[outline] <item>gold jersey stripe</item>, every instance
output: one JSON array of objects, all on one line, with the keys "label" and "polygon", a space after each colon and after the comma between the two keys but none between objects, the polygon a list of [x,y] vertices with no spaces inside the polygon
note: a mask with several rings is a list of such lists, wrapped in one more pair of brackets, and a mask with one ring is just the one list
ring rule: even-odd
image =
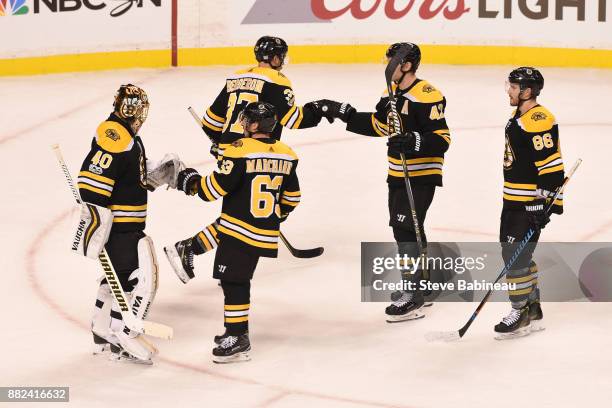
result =
[{"label": "gold jersey stripe", "polygon": [[143,204],[145,205],[134,206],[136,205],[111,205],[107,207],[111,210],[134,211],[142,211],[147,209],[147,204]]},{"label": "gold jersey stripe", "polygon": [[[425,157],[423,158],[409,159],[405,161],[409,165],[413,164],[434,163],[439,163],[443,164],[444,162],[444,158],[438,157]],[[402,164],[402,160],[398,159],[388,156],[388,161],[394,164]]]},{"label": "gold jersey stripe", "polygon": [[297,119],[292,127],[292,129],[298,129],[303,119],[303,111],[302,107],[298,107],[299,115]]},{"label": "gold jersey stripe", "polygon": [[210,244],[208,239],[203,232],[199,232],[197,236],[201,239],[200,240],[204,245],[207,251],[211,250],[212,248],[211,244]]},{"label": "gold jersey stripe", "polygon": [[[236,218],[232,217],[225,213],[221,213],[221,218],[226,220],[234,224],[241,226],[250,231],[254,233],[269,236],[279,236],[279,231],[265,229],[261,229],[254,226]],[[222,226],[217,227],[220,229]]]},{"label": "gold jersey stripe", "polygon": [[112,222],[123,223],[131,223],[129,222],[141,223],[145,222],[146,218],[144,217],[114,217]]},{"label": "gold jersey stripe", "polygon": [[239,305],[224,305],[224,310],[229,311],[238,311],[247,310],[250,308],[250,304],[243,304]]},{"label": "gold jersey stripe", "polygon": [[564,170],[564,166],[565,165],[561,164],[559,165],[544,169],[538,172],[538,175],[542,175]]},{"label": "gold jersey stripe", "polygon": [[[429,169],[427,170],[409,171],[409,177],[415,177],[431,175],[443,175],[442,170],[438,169]],[[391,170],[389,170],[388,173],[390,176],[397,177],[402,177],[404,176],[403,172]]]},{"label": "gold jersey stripe", "polygon": [[294,105],[288,110],[284,117],[280,120],[281,125],[285,126],[296,110],[298,106]]},{"label": "gold jersey stripe", "polygon": [[556,159],[561,157],[560,153],[558,152],[551,155],[545,159],[544,160],[535,162],[536,167],[541,167],[547,164]]},{"label": "gold jersey stripe", "polygon": [[226,323],[238,323],[248,321],[248,316],[243,316],[241,317],[226,317],[225,320]]},{"label": "gold jersey stripe", "polygon": [[87,177],[100,182],[107,184],[114,187],[115,181],[107,177],[103,176],[87,171],[79,171],[79,176]]},{"label": "gold jersey stripe", "polygon": [[211,192],[209,190],[206,182],[206,178],[202,178],[200,181],[200,185],[202,190],[208,201],[215,201],[215,199]]},{"label": "gold jersey stripe", "polygon": [[267,249],[271,249],[275,250],[279,248],[277,243],[267,243],[256,241],[237,232],[226,228],[224,226],[220,225],[218,228],[220,232],[222,232],[227,235],[231,236],[252,246]]},{"label": "gold jersey stripe", "polygon": [[504,182],[504,186],[507,187],[518,189],[529,190],[536,190],[538,185],[534,184],[524,184],[518,183]]},{"label": "gold jersey stripe", "polygon": [[222,128],[214,125],[203,119],[202,124],[205,126],[210,129],[214,131],[222,131]]},{"label": "gold jersey stripe", "polygon": [[213,173],[210,175],[210,179],[211,183],[215,189],[216,189],[218,194],[222,196],[226,195],[227,193],[218,183],[217,181],[214,173]]},{"label": "gold jersey stripe", "polygon": [[523,295],[531,293],[533,289],[531,285],[530,287],[524,289],[516,290],[509,290],[509,295],[517,296],[519,295]]},{"label": "gold jersey stripe", "polygon": [[299,197],[301,196],[301,192],[299,191],[289,191],[285,190],[284,192],[283,190],[283,195],[291,197]]},{"label": "gold jersey stripe", "polygon": [[111,196],[111,192],[82,183],[78,183],[78,187],[87,190],[91,191],[104,196],[109,197]]},{"label": "gold jersey stripe", "polygon": [[509,283],[525,283],[530,281],[535,278],[534,277],[534,276],[530,274],[530,275],[515,278],[507,277],[506,280]]},{"label": "gold jersey stripe", "polygon": [[206,112],[208,116],[217,121],[223,123],[227,120],[226,119],[218,115],[216,115],[209,107]]}]

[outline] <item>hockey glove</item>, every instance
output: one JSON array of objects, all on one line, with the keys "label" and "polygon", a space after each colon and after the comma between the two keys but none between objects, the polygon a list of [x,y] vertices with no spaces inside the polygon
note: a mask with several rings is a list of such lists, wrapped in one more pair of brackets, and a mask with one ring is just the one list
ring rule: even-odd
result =
[{"label": "hockey glove", "polygon": [[417,132],[408,131],[406,133],[390,137],[388,140],[387,144],[391,149],[405,154],[412,153],[419,153],[423,151],[423,139],[421,135]]},{"label": "hockey glove", "polygon": [[544,229],[550,220],[549,215],[545,212],[546,200],[543,198],[537,198],[525,204],[525,209],[527,213],[529,222],[532,225],[536,228]]},{"label": "hockey glove", "polygon": [[197,184],[202,178],[196,170],[192,168],[187,168],[178,174],[177,183],[177,188],[184,192],[188,195],[195,195],[197,192]]},{"label": "hockey glove", "polygon": [[313,101],[308,104],[317,114],[327,119],[331,124],[336,117],[340,119],[347,124],[351,117],[357,110],[348,103],[342,103],[331,100],[323,99],[321,100]]}]

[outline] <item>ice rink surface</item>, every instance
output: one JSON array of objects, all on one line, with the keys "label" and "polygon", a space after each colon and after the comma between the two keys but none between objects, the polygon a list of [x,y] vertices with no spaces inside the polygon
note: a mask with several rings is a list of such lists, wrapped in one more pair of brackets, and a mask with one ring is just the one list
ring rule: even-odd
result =
[{"label": "ice rink surface", "polygon": [[[222,293],[211,276],[213,254],[196,258],[196,279],[185,286],[172,274],[161,247],[193,234],[218,216],[221,202],[210,204],[169,189],[150,194],[147,231],[157,246],[161,284],[149,318],[175,327],[175,340],[157,342],[161,353],[152,367],[115,363],[90,354],[89,318],[94,302],[98,264],[69,254],[71,196],[49,146],[59,141],[71,170],[76,174],[98,124],[109,115],[115,90],[123,83],[134,82],[147,90],[151,103],[150,115],[141,132],[150,159],[172,150],[203,173],[213,169],[208,142],[185,109],[190,105],[202,113],[221,89],[225,77],[237,67],[102,72],[0,79],[0,159],[4,189],[1,202],[2,242],[0,301],[2,317],[0,385],[70,386],[71,406],[102,407],[370,407],[597,407],[610,402],[612,388],[612,305],[603,303],[544,303],[547,330],[515,341],[495,342],[492,328],[510,308],[504,303],[489,304],[463,340],[456,343],[426,343],[426,331],[459,329],[477,304],[435,304],[423,320],[393,325],[384,322],[384,304],[360,303],[360,241],[392,241],[387,221],[385,141],[347,133],[340,122],[308,130],[284,130],[283,138],[300,156],[302,203],[282,228],[296,247],[325,246],[325,255],[314,260],[297,260],[282,247],[278,259],[260,261],[252,286],[251,330],[252,362],[220,366],[211,362],[212,337],[222,332]],[[438,189],[425,225],[429,241],[496,241],[501,203],[504,127],[511,112],[503,84],[511,67],[423,66],[418,73],[445,93],[452,144],[446,156],[443,188]],[[612,70],[543,69],[546,85],[539,101],[557,116],[566,168],[580,156],[585,161],[566,192],[564,216],[555,216],[541,238],[547,241],[612,241],[610,172]],[[372,110],[385,86],[382,65],[292,65],[283,71],[292,81],[299,105],[320,97],[347,101],[361,110]]]}]

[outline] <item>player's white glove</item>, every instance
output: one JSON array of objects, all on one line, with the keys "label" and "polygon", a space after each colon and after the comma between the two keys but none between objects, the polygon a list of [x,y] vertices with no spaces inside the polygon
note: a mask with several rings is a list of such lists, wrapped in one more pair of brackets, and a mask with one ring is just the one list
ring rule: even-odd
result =
[{"label": "player's white glove", "polygon": [[158,162],[152,162],[147,159],[147,185],[153,189],[155,189],[160,186],[166,184],[171,188],[176,189],[176,181],[179,172],[185,169],[185,165],[175,153],[168,153]]}]

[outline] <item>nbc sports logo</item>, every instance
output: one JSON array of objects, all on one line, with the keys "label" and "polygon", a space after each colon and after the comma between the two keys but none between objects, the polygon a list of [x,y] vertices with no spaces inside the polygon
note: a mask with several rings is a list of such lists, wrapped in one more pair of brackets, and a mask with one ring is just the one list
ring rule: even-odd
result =
[{"label": "nbc sports logo", "polygon": [[11,15],[22,15],[28,13],[29,9],[25,4],[25,0],[0,0],[0,16]]}]

